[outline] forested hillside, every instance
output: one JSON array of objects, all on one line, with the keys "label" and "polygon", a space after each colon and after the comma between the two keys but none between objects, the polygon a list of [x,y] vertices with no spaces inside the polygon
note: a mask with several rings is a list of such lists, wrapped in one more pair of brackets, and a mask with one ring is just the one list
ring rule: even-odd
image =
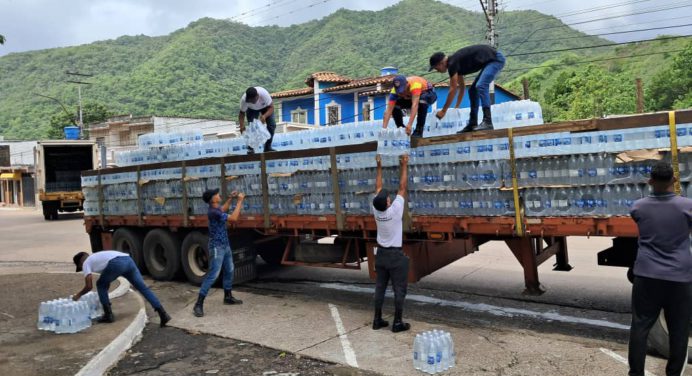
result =
[{"label": "forested hillside", "polygon": [[[301,87],[306,76],[315,71],[329,70],[353,77],[377,75],[382,66],[398,66],[403,74],[421,74],[427,70],[427,59],[432,52],[439,50],[450,52],[468,44],[484,42],[485,20],[482,14],[431,0],[404,0],[393,6],[376,12],[342,10],[322,19],[288,27],[252,27],[231,21],[206,18],[193,22],[185,28],[162,37],[130,36],[78,46],[12,54],[0,58],[0,134],[7,139],[27,139],[51,136],[50,118],[63,111],[57,103],[38,94],[57,98],[74,111],[77,101],[77,88],[67,82],[66,70],[91,73],[93,85],[83,88],[83,100],[98,109],[118,113],[172,115],[198,117],[232,118],[237,111],[240,94],[250,85],[261,85],[272,91]],[[664,59],[662,55],[643,58],[638,62],[626,58],[620,63],[597,63],[592,67],[581,65],[569,67],[569,63],[615,54],[627,55],[629,46],[618,49],[587,49],[558,54],[531,54],[509,58],[504,74],[497,81],[505,85],[523,73],[529,78],[537,99],[546,100],[547,112],[557,119],[580,115],[588,111],[563,109],[560,101],[569,100],[559,88],[548,96],[552,87],[564,81],[562,73],[582,76],[581,71],[593,70],[586,76],[589,80],[610,80],[613,74],[620,75],[622,82],[631,82],[634,74],[646,76],[647,91],[653,73],[673,68],[673,54]],[[606,40],[586,35],[563,25],[558,19],[532,11],[503,12],[501,22],[500,50],[517,53],[603,44]],[[533,40],[520,44],[537,27],[547,28]],[[558,62],[559,67],[528,70],[523,68]],[[661,42],[676,50],[684,41]],[[431,80],[444,80],[446,75],[432,73]],[[643,45],[637,49],[647,50],[648,46]],[[582,88],[583,82],[573,84]],[[511,87],[518,88],[515,80]]]}]

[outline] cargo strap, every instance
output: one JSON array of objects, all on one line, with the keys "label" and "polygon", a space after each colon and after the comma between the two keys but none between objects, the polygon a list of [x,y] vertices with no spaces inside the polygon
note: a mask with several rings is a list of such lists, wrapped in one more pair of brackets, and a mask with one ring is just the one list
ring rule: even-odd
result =
[{"label": "cargo strap", "polygon": [[675,111],[669,111],[669,131],[670,135],[671,155],[671,163],[673,168],[675,180],[674,187],[675,193],[679,195],[681,194],[680,172],[679,169],[679,154],[677,138],[677,132],[675,116]]},{"label": "cargo strap", "polygon": [[513,128],[509,127],[508,130],[509,156],[510,160],[509,160],[511,168],[512,182],[513,197],[515,209],[515,234],[518,236],[524,236],[524,227],[521,214],[521,209],[520,205],[518,183],[515,159],[514,145],[513,138]]}]

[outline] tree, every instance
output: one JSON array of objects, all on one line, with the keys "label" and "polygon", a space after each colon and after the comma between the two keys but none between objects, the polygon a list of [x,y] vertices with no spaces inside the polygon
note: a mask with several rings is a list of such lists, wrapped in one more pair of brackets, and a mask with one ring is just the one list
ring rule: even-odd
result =
[{"label": "tree", "polygon": [[[58,111],[51,116],[49,124],[50,124],[47,136],[52,139],[60,139],[64,137],[64,127],[75,124],[78,119],[78,107],[75,107],[74,115],[66,113],[65,111]],[[107,109],[107,107],[100,103],[92,102],[88,102],[83,105],[82,110],[84,124],[96,123],[106,120],[113,113]]]},{"label": "tree", "polygon": [[0,44],[4,44],[5,40],[6,40],[4,36],[2,35],[0,35]]},{"label": "tree", "polygon": [[676,108],[687,108],[692,102],[692,61],[692,43],[688,43],[683,51],[682,51],[673,58],[673,64],[668,68],[658,73],[653,79],[647,90],[647,106],[649,110],[659,111],[660,110],[668,110]]}]

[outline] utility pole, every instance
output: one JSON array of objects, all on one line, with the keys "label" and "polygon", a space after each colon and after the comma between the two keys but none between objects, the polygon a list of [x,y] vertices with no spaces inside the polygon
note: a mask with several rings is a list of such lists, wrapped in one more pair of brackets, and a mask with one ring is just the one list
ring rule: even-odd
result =
[{"label": "utility pole", "polygon": [[[90,85],[93,83],[89,82],[70,80],[65,81],[69,83],[77,84],[78,90],[78,98],[79,118],[80,138],[84,137],[83,136],[83,126],[84,128],[83,119],[82,105],[81,94],[81,85]],[[90,77],[94,76],[91,74],[87,74],[76,72],[66,71],[66,74],[71,76]]]},{"label": "utility pole", "polygon": [[[497,0],[479,0],[482,8],[486,17],[487,25],[487,31],[486,38],[490,46],[497,49],[498,41],[498,36],[496,30],[496,25],[497,17],[498,13]],[[489,87],[491,104],[495,104],[495,85],[493,80]]]},{"label": "utility pole", "polygon": [[487,25],[487,31],[486,38],[490,46],[497,49],[498,42],[497,37],[496,24],[498,13],[497,0],[479,0],[482,8],[486,17]]},{"label": "utility pole", "polygon": [[639,113],[643,113],[644,111],[644,102],[643,93],[642,82],[641,78],[636,78],[635,82],[636,84],[636,112]]}]

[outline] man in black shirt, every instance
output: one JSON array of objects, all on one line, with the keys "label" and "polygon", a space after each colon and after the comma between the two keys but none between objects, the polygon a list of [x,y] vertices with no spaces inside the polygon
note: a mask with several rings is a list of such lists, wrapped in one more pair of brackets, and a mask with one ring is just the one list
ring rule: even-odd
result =
[{"label": "man in black shirt", "polygon": [[[491,114],[491,105],[489,87],[491,83],[504,66],[505,58],[499,51],[487,45],[473,45],[460,49],[448,58],[443,52],[437,52],[430,57],[430,70],[435,70],[441,73],[447,70],[450,77],[450,87],[448,96],[443,109],[437,112],[436,117],[442,120],[456,95],[460,89],[456,105],[459,108],[463,98],[465,86],[464,76],[479,71],[479,73],[469,88],[470,114],[468,125],[460,133],[477,130],[488,130],[493,129]],[[478,122],[478,106],[479,96],[483,111],[483,120],[479,126]]]}]

